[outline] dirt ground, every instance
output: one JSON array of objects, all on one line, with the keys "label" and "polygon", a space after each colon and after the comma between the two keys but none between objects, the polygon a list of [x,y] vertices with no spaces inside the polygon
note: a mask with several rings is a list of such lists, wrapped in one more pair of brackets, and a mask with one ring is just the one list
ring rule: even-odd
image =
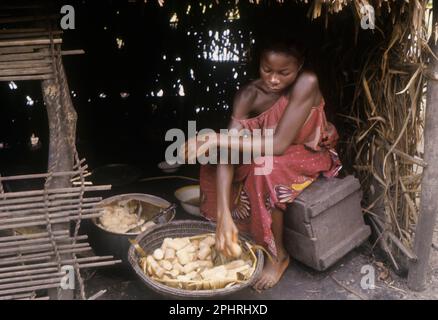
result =
[{"label": "dirt ground", "polygon": [[[371,245],[367,242],[349,253],[334,265],[324,272],[319,272],[305,266],[292,258],[291,263],[280,282],[274,288],[261,292],[248,288],[226,298],[239,300],[243,299],[266,300],[274,299],[285,300],[397,300],[438,299],[438,224],[434,233],[434,248],[431,249],[430,270],[427,282],[427,289],[422,292],[412,292],[407,286],[407,279],[399,276],[393,272],[388,263],[377,255],[375,251],[371,250]],[[144,285],[137,277],[129,266],[120,266],[84,272],[86,280],[87,298],[102,290],[107,290],[99,299],[121,299],[136,300],[169,299],[169,297],[159,295]],[[114,193],[141,192],[154,194],[170,199],[169,184],[173,189],[188,184],[184,181],[166,181],[166,183],[152,184],[149,180],[140,185],[133,185],[132,190],[126,188],[113,190]],[[364,276],[364,267],[373,267],[375,278],[375,289],[369,289],[363,286]],[[193,219],[193,216],[184,213],[179,206],[177,212],[177,217],[181,219]]]},{"label": "dirt ground", "polygon": [[[285,300],[424,300],[433,300],[438,299],[438,249],[431,248],[430,271],[426,290],[422,292],[411,291],[407,286],[407,278],[400,277],[393,272],[389,266],[374,255],[370,249],[370,245],[366,243],[348,254],[332,267],[323,272],[315,271],[293,260],[278,285],[271,289],[261,292],[249,288],[225,298],[239,300],[268,300],[272,299]],[[128,268],[118,267],[119,268],[101,269],[89,274],[86,283],[88,297],[103,289],[107,291],[98,299],[127,300],[141,300],[170,299],[165,296],[160,296],[145,286]],[[372,266],[375,271],[375,289],[364,289],[362,284],[364,273],[362,273],[364,266]],[[438,231],[434,235],[434,244],[438,245]]]}]

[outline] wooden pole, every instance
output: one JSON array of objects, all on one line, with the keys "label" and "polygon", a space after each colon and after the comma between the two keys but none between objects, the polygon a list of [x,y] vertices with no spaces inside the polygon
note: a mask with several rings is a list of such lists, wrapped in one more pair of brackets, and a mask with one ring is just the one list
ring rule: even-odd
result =
[{"label": "wooden pole", "polygon": [[[29,39],[27,40],[20,40],[4,41],[0,41],[0,47],[6,47],[23,46],[44,45],[50,45],[51,41],[48,39]],[[56,44],[61,44],[63,40],[59,39],[55,39],[52,41]]]},{"label": "wooden pole", "polygon": [[[54,80],[44,80],[42,83],[42,88],[44,99],[46,105],[49,123],[49,135],[50,139],[49,144],[49,170],[58,171],[72,171],[74,163],[73,162],[72,146],[70,144],[71,139],[68,135],[70,134],[69,122],[66,116],[65,110],[66,106],[61,103],[61,98],[62,90],[59,84]],[[71,186],[69,177],[53,177],[49,183],[48,189],[65,188]],[[49,296],[54,299],[59,298],[62,300],[72,300],[74,297],[74,292],[71,290],[49,290]],[[53,231],[70,229],[70,224],[68,220],[63,224],[53,226]],[[71,259],[71,254],[61,255],[62,260]],[[59,138],[60,143],[57,143]]]},{"label": "wooden pole", "polygon": [[[423,291],[426,287],[426,279],[429,267],[429,259],[433,236],[434,227],[436,222],[438,207],[438,79],[432,76],[428,79],[426,112],[425,117],[424,142],[424,159],[428,165],[424,170],[421,186],[421,192],[420,213],[415,232],[414,247],[414,253],[418,258],[417,262],[411,261],[409,266],[408,285],[411,290],[418,291]],[[430,55],[429,74],[434,75],[438,74],[438,61]],[[438,0],[433,0],[433,11],[434,27],[438,22]],[[431,40],[431,48],[435,55],[438,55],[438,45]]]}]

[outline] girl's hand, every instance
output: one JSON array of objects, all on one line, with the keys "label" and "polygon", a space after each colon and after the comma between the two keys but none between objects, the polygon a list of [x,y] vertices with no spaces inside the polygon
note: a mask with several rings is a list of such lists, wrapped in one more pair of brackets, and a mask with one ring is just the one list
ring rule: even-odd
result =
[{"label": "girl's hand", "polygon": [[321,142],[319,144],[320,147],[329,149],[335,147],[339,138],[338,134],[335,127],[331,124],[328,124],[325,130],[323,131],[322,136]]},{"label": "girl's hand", "polygon": [[230,212],[225,213],[227,214],[221,213],[223,214],[218,215],[218,219],[216,231],[216,249],[227,257],[236,257],[235,251],[235,247],[238,242],[238,230],[231,216]]}]

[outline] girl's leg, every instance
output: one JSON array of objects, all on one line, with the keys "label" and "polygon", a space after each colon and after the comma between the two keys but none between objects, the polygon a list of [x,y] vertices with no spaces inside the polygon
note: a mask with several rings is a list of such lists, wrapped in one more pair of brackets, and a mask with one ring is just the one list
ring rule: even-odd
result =
[{"label": "girl's leg", "polygon": [[272,263],[268,257],[265,258],[265,263],[263,271],[261,276],[259,280],[255,283],[254,288],[258,290],[268,289],[272,287],[278,282],[285,271],[289,264],[289,255],[284,247],[283,240],[283,218],[284,212],[276,208],[272,209],[272,223],[271,227],[273,234],[275,243],[277,250],[277,257]]}]

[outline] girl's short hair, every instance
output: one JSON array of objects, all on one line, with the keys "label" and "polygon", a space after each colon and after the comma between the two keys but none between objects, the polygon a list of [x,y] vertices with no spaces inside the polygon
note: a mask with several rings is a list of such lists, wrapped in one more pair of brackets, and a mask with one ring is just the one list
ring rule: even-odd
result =
[{"label": "girl's short hair", "polygon": [[302,42],[296,38],[292,36],[278,34],[274,34],[274,35],[263,37],[260,44],[260,53],[259,57],[261,58],[265,53],[270,52],[282,53],[293,56],[297,59],[299,63],[304,63],[306,55],[306,50]]}]

